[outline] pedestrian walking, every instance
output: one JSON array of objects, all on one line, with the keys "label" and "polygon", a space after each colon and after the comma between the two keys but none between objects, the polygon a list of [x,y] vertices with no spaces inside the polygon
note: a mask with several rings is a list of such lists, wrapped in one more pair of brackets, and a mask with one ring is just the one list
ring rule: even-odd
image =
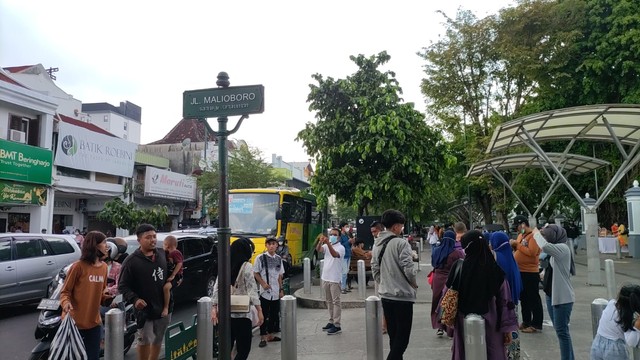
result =
[{"label": "pedestrian walking", "polygon": [[263,347],[267,346],[267,342],[281,341],[281,338],[275,335],[281,330],[278,327],[278,320],[280,313],[280,300],[284,295],[284,290],[282,286],[284,272],[284,268],[281,257],[276,252],[279,243],[275,237],[270,236],[265,239],[266,250],[267,251],[257,256],[254,262],[253,268],[255,279],[259,285],[260,302],[263,313],[264,321],[260,328],[261,340],[258,347]]},{"label": "pedestrian walking", "polygon": [[171,302],[167,316],[162,317],[162,311],[164,307],[164,297],[163,288],[168,276],[167,263],[164,250],[156,248],[157,239],[156,230],[151,224],[140,224],[135,231],[139,247],[134,253],[126,258],[122,264],[118,288],[126,302],[134,305],[138,327],[137,336],[137,346],[138,360],[158,360],[164,335],[170,321],[173,304]]},{"label": "pedestrian walking", "polygon": [[[431,321],[433,329],[436,329],[436,335],[442,337],[447,330],[446,326],[439,321],[438,316],[438,306],[442,297],[444,288],[452,266],[460,259],[464,259],[464,253],[461,248],[456,248],[456,235],[453,231],[449,230],[443,234],[443,239],[436,243],[432,249],[432,265],[433,269],[432,286]],[[453,332],[449,331],[448,335],[452,336]]]},{"label": "pedestrian walking", "polygon": [[381,217],[381,222],[386,228],[375,240],[375,244],[373,250],[371,266],[374,279],[379,285],[378,291],[381,298],[384,316],[387,322],[387,330],[390,340],[390,351],[386,360],[402,360],[410,339],[413,316],[413,306],[416,299],[417,286],[416,281],[417,270],[414,264],[411,246],[402,236],[406,219],[404,215],[398,210],[390,209],[384,212]]}]

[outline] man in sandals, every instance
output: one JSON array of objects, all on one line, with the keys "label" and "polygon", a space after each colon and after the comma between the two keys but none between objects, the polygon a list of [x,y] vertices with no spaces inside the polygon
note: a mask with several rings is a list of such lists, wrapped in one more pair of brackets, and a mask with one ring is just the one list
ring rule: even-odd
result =
[{"label": "man in sandals", "polygon": [[278,242],[276,238],[271,236],[266,238],[265,243],[267,251],[257,256],[254,263],[254,276],[259,285],[260,300],[264,318],[264,322],[260,327],[261,340],[258,347],[267,347],[267,342],[278,341],[282,340],[274,334],[277,333],[278,319],[280,311],[280,298],[285,295],[282,287],[284,268],[281,257],[275,253],[278,246]]}]

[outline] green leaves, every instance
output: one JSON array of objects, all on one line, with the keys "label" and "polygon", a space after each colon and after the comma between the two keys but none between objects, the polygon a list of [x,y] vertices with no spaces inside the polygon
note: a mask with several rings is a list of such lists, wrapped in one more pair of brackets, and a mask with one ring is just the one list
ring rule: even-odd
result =
[{"label": "green leaves", "polygon": [[385,51],[373,56],[358,55],[349,57],[358,67],[357,71],[343,79],[335,79],[316,74],[312,77],[318,84],[311,84],[308,99],[310,110],[315,112],[316,122],[307,124],[299,133],[296,140],[301,141],[308,154],[317,160],[316,172],[312,182],[314,192],[320,198],[335,195],[338,200],[357,208],[359,214],[367,213],[371,209],[382,210],[386,207],[395,207],[403,210],[411,207],[418,214],[429,204],[426,195],[439,177],[439,168],[445,166],[446,147],[439,133],[428,127],[424,120],[424,116],[413,108],[413,104],[404,103],[400,96],[402,91],[392,71],[382,71],[378,69],[389,61],[390,57]]},{"label": "green leaves", "polygon": [[166,206],[156,205],[150,208],[140,209],[134,202],[126,203],[120,198],[116,198],[106,203],[103,209],[97,215],[97,220],[107,221],[117,228],[128,229],[131,233],[140,223],[147,223],[160,228],[164,226],[168,218],[168,210]]}]

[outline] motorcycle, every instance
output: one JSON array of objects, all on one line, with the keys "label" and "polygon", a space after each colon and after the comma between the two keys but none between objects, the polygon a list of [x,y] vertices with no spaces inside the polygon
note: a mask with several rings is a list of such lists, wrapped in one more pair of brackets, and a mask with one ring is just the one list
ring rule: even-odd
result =
[{"label": "motorcycle", "polygon": [[[64,281],[71,265],[61,269],[52,282],[53,293],[50,298],[42,299],[38,306],[41,311],[38,318],[38,322],[35,332],[35,337],[38,342],[31,352],[30,360],[46,360],[49,356],[52,341],[62,321],[62,309],[60,306],[60,295]],[[135,339],[137,329],[137,325],[134,312],[134,308],[132,304],[127,305],[116,297],[116,303],[117,307],[123,310],[125,318],[124,339],[124,354],[126,355],[131,348]],[[101,342],[100,357],[104,357],[104,342]],[[104,325],[104,315],[101,311],[102,320]]]}]

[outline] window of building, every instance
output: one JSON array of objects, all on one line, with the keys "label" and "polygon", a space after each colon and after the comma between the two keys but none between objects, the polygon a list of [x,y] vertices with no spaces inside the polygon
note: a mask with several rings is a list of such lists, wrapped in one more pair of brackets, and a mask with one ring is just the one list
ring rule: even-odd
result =
[{"label": "window of building", "polygon": [[7,135],[7,139],[14,141],[23,143],[34,146],[39,146],[39,130],[40,120],[37,118],[33,119],[21,116],[10,115],[9,127]]},{"label": "window of building", "polygon": [[108,122],[109,117],[107,116],[109,115],[104,115],[103,121],[106,122]]},{"label": "window of building", "polygon": [[128,123],[126,122],[123,123],[124,129],[126,131],[127,131],[128,125]]},{"label": "window of building", "polygon": [[57,175],[70,177],[84,179],[90,179],[90,173],[91,172],[82,170],[74,169],[62,166],[57,166],[56,171]]}]

